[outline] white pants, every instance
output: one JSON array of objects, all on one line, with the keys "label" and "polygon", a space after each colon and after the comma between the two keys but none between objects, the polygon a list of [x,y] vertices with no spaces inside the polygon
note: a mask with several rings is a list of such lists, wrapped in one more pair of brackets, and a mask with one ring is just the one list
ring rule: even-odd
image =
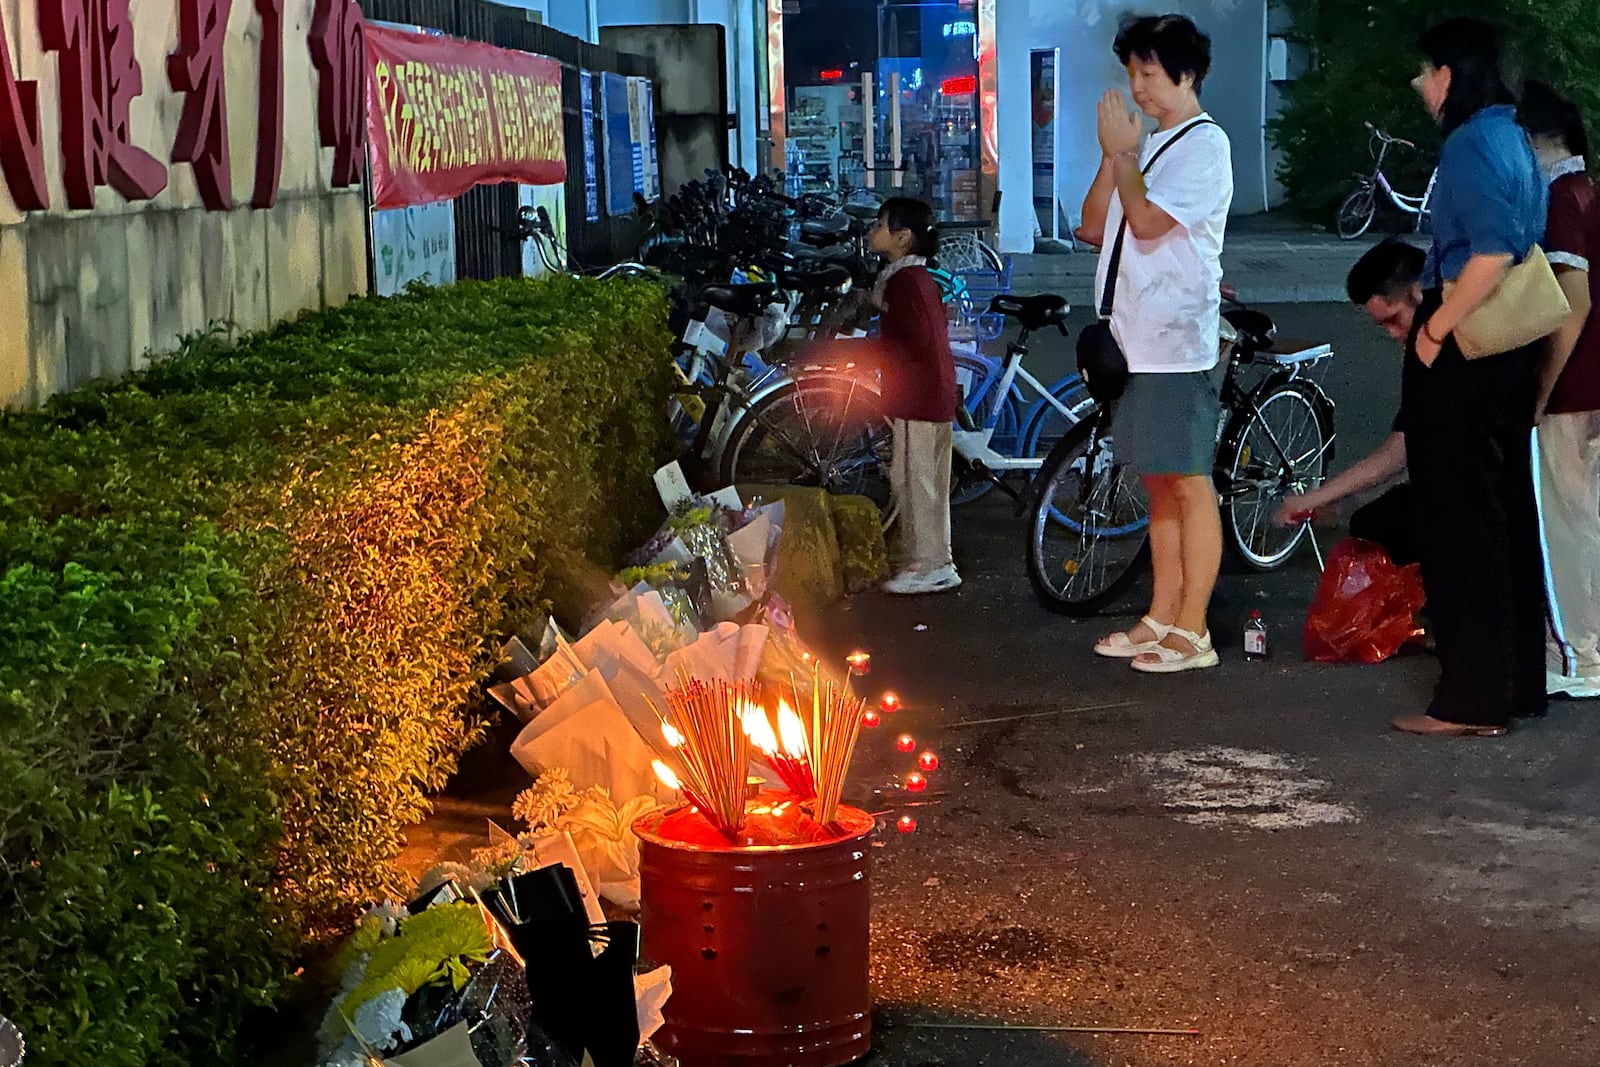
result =
[{"label": "white pants", "polygon": [[951,564],[950,503],[952,451],[952,429],[950,424],[896,419],[892,423],[891,481],[893,494],[899,506],[898,517],[900,565],[903,570],[924,571],[934,570]]},{"label": "white pants", "polygon": [[1537,429],[1539,500],[1546,552],[1552,637],[1546,666],[1554,674],[1600,679],[1600,412],[1547,415]]}]

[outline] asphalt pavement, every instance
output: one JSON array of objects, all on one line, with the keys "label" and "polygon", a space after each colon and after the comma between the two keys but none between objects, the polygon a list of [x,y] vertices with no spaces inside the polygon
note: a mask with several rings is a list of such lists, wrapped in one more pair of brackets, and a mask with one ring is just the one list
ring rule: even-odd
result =
[{"label": "asphalt pavement", "polygon": [[[887,823],[874,848],[873,982],[879,1009],[872,1063],[888,1067],[1151,1067],[1168,1064],[1279,1067],[1596,1067],[1600,1046],[1600,703],[1554,703],[1549,716],[1494,740],[1426,740],[1389,731],[1390,716],[1424,706],[1437,670],[1432,657],[1413,653],[1373,667],[1306,664],[1298,637],[1318,575],[1309,550],[1269,575],[1226,560],[1209,621],[1224,661],[1215,671],[1151,678],[1091,654],[1095,637],[1140,615],[1147,584],[1105,618],[1078,622],[1049,614],[1035,603],[1023,568],[1024,523],[997,493],[954,513],[955,554],[966,583],[956,595],[911,599],[866,594],[801,622],[808,641],[838,657],[857,647],[873,652],[864,691],[897,690],[905,704],[860,746],[852,797],[874,810],[915,816],[917,832],[900,836]],[[1346,303],[1268,306],[1284,335],[1334,344],[1321,381],[1337,404],[1337,469],[1382,441],[1398,398],[1399,355],[1394,344]],[[524,779],[497,745],[474,752],[431,824],[413,831],[413,853],[435,853],[452,831],[501,818]],[[941,756],[928,792],[912,797],[892,787],[911,762],[892,743],[904,731]],[[1070,368],[1069,341],[1043,335],[1028,365],[1047,379]],[[1244,661],[1240,635],[1251,608],[1265,615],[1273,656]],[[1016,1026],[1198,1030],[1183,1036],[1069,1033]],[[1343,533],[1337,525],[1318,531],[1325,550]]]},{"label": "asphalt pavement", "polygon": [[[1227,560],[1209,620],[1224,660],[1218,670],[1166,677],[1142,676],[1090,652],[1095,637],[1140,615],[1147,584],[1106,618],[1074,622],[1037,607],[1024,574],[1024,524],[996,493],[955,513],[955,553],[966,583],[957,594],[911,600],[866,594],[807,623],[809,637],[839,654],[859,646],[874,654],[867,690],[896,689],[906,703],[862,749],[859,785],[888,787],[906,762],[891,738],[908,731],[941,755],[929,792],[914,798],[886,791],[877,806],[912,811],[920,825],[913,835],[886,834],[874,854],[874,983],[880,1009],[874,1062],[890,1067],[1087,1067],[1238,1064],[1253,1067],[1594,1067],[1600,1050],[1600,702],[1553,704],[1550,715],[1497,740],[1426,740],[1390,732],[1388,718],[1425,705],[1437,664],[1421,653],[1369,667],[1307,664],[1298,637],[1318,574],[1309,550],[1266,576]],[[1356,460],[1384,437],[1398,393],[1398,352],[1349,305],[1270,306],[1282,333],[1335,344],[1323,383],[1337,403],[1338,468]],[[1251,608],[1267,619],[1273,657],[1244,661],[1240,633]],[[977,1027],[1010,1025],[1198,1029],[1185,1037]],[[1043,372],[1066,367],[1065,343],[1050,337],[1032,361]],[[1336,526],[1318,533],[1325,550],[1342,534]]]}]

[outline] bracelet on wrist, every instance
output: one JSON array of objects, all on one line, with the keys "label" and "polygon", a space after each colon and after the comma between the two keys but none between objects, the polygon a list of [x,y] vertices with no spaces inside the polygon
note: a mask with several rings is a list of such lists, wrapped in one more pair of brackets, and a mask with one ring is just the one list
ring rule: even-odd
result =
[{"label": "bracelet on wrist", "polygon": [[1431,320],[1423,325],[1422,334],[1432,343],[1438,346],[1442,347],[1445,343],[1444,339],[1434,335],[1432,331],[1432,323]]}]

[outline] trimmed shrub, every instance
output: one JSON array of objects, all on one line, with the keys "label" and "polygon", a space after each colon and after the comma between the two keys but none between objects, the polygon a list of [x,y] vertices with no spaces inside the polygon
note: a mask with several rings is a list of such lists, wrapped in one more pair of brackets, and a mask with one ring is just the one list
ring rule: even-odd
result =
[{"label": "trimmed shrub", "polygon": [[216,333],[195,339],[139,376],[62,395],[40,411],[0,417],[0,946],[0,1008],[25,1030],[33,1064],[116,1067],[244,1061],[235,1036],[246,1013],[278,996],[304,938],[346,920],[353,906],[391,888],[404,826],[418,819],[480,731],[480,685],[502,636],[538,614],[546,560],[565,550],[607,560],[649,534],[657,519],[650,476],[668,447],[662,414],[671,376],[664,296],[650,285],[558,280],[469,283],[356,302],[234,341]]}]

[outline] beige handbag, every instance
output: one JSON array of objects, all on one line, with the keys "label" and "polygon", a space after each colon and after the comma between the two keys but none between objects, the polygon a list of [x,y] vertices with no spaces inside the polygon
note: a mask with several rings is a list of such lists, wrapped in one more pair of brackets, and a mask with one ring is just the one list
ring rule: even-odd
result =
[{"label": "beige handbag", "polygon": [[[1571,313],[1570,305],[1542,249],[1535,244],[1525,259],[1509,269],[1497,287],[1481,305],[1456,326],[1453,335],[1463,356],[1469,360],[1505,353],[1533,343],[1555,332]],[[1456,283],[1445,282],[1444,295],[1447,301]]]}]

